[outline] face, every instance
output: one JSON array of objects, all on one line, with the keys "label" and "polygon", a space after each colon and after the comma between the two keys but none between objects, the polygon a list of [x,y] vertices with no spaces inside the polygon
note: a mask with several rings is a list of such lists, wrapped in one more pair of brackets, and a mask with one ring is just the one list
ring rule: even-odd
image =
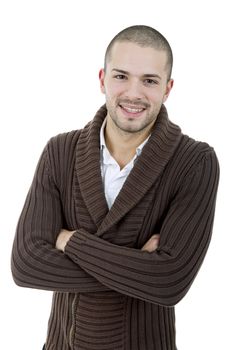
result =
[{"label": "face", "polygon": [[106,71],[102,69],[99,74],[101,90],[105,95],[108,113],[107,120],[114,124],[120,130],[127,133],[136,133],[145,131],[152,128],[160,110],[161,106],[167,99],[173,85],[173,80],[168,80],[168,73],[166,68],[167,58],[166,53],[149,47],[141,47],[134,43],[122,42],[116,42],[113,47],[111,53],[110,58],[107,64]]}]

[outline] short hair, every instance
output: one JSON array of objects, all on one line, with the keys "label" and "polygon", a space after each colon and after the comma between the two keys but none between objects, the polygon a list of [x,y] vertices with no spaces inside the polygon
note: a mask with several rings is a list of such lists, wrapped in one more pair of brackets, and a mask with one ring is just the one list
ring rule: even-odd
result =
[{"label": "short hair", "polygon": [[112,39],[107,48],[105,54],[104,65],[104,69],[106,72],[107,63],[110,59],[113,45],[117,42],[131,42],[137,44],[142,47],[149,47],[153,48],[157,50],[165,51],[167,55],[167,62],[168,80],[170,80],[172,71],[173,61],[173,57],[172,50],[169,43],[165,37],[159,32],[155,29],[151,27],[143,25],[135,25],[126,28],[121,31]]}]

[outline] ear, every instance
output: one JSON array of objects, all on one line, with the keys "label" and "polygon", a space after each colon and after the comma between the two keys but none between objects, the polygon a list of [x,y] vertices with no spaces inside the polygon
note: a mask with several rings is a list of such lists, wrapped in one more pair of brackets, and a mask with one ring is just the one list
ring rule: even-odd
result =
[{"label": "ear", "polygon": [[101,92],[105,94],[105,89],[104,82],[105,74],[104,69],[100,69],[99,73],[99,77],[100,85]]},{"label": "ear", "polygon": [[163,98],[163,102],[165,102],[167,99],[170,93],[172,88],[173,88],[174,82],[174,81],[175,80],[171,79],[167,82],[165,94]]}]

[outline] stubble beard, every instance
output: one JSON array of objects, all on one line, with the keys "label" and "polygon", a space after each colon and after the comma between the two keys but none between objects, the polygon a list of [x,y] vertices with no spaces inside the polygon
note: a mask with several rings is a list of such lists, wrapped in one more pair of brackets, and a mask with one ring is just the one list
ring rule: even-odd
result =
[{"label": "stubble beard", "polygon": [[[117,129],[121,132],[125,134],[139,134],[143,133],[145,129],[149,127],[151,124],[151,128],[152,128],[158,116],[162,104],[159,106],[155,108],[150,112],[146,109],[144,113],[146,113],[146,115],[143,119],[142,123],[136,126],[134,123],[135,122],[135,118],[128,118],[128,122],[126,126],[124,123],[119,119],[121,119],[118,115],[117,109],[119,109],[120,108],[118,103],[114,106],[113,106],[109,103],[106,101],[107,110],[110,117]],[[132,125],[129,124],[131,123]]]}]

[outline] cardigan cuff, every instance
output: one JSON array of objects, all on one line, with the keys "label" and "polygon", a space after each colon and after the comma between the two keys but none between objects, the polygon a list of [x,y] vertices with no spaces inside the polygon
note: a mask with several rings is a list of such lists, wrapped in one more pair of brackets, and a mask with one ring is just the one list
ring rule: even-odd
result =
[{"label": "cardigan cuff", "polygon": [[77,253],[81,248],[82,244],[85,244],[87,240],[86,234],[88,234],[88,232],[83,229],[79,229],[77,230],[76,230],[67,243],[64,250],[64,253],[77,263]]}]

